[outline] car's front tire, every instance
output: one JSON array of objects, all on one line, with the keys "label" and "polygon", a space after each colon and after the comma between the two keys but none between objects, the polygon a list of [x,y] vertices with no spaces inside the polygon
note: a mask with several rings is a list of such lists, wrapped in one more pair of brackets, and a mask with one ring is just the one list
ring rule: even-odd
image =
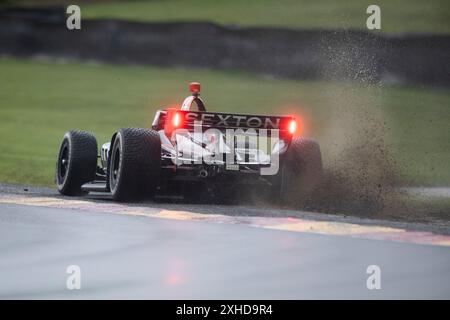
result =
[{"label": "car's front tire", "polygon": [[97,143],[96,139],[91,133],[83,131],[69,131],[64,136],[60,148],[56,168],[56,183],[58,191],[62,194],[65,195],[73,196],[82,194],[81,186],[85,183],[94,180],[97,166]]},{"label": "car's front tire", "polygon": [[161,144],[158,132],[152,130],[137,128],[125,128],[118,131],[116,135],[110,151],[108,174],[108,180],[109,186],[113,199],[117,201],[126,201],[139,200],[143,198],[150,198],[154,195],[159,182],[161,167]]}]

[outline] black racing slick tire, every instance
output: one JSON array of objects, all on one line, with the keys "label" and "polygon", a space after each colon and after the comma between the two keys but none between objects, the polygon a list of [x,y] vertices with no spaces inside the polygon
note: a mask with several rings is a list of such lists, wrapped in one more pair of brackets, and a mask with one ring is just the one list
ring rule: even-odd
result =
[{"label": "black racing slick tire", "polygon": [[114,200],[119,201],[130,201],[153,197],[159,182],[161,170],[161,144],[158,132],[152,130],[137,128],[125,128],[118,131],[116,135],[110,151],[110,158],[108,174],[108,180],[111,193]]},{"label": "black racing slick tire", "polygon": [[286,153],[281,166],[279,191],[282,204],[298,206],[303,204],[309,198],[311,194],[316,188],[320,182],[323,176],[323,167],[321,153],[319,145],[316,141],[309,139],[299,137],[293,139]]},{"label": "black racing slick tire", "polygon": [[82,194],[81,186],[85,183],[89,182],[95,179],[95,177],[97,166],[97,143],[96,139],[91,133],[83,131],[69,131],[64,136],[60,148],[57,161],[56,170],[56,183],[58,191],[64,195],[74,196]]}]

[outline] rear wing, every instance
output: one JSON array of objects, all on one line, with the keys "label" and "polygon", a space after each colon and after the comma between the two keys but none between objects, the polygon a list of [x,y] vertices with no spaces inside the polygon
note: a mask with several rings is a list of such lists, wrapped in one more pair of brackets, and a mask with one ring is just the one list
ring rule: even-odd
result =
[{"label": "rear wing", "polygon": [[277,130],[280,137],[291,136],[295,133],[297,126],[296,119],[292,116],[278,116],[256,115],[237,114],[210,112],[188,111],[170,108],[166,110],[159,110],[156,115],[152,127],[155,130],[164,130],[169,137],[176,129],[184,129],[190,131],[201,128],[202,132],[211,129],[217,129],[224,132],[228,129],[254,129],[257,134],[262,129],[267,130],[267,136],[274,130]]}]

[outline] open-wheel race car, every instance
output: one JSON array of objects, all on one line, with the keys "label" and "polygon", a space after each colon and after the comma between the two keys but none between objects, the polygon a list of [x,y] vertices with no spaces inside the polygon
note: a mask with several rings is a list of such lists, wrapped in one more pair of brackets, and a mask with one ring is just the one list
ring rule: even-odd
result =
[{"label": "open-wheel race car", "polygon": [[193,94],[185,99],[180,109],[170,108],[157,111],[151,129],[137,128],[122,128],[113,134],[110,142],[103,143],[99,153],[96,139],[90,132],[73,130],[66,133],[63,138],[58,155],[56,170],[56,183],[59,192],[64,195],[82,195],[91,192],[111,193],[113,199],[119,201],[132,201],[159,196],[183,197],[188,196],[221,200],[230,199],[248,189],[265,190],[269,193],[272,200],[293,203],[300,201],[312,191],[322,175],[322,163],[319,145],[313,140],[296,136],[297,122],[293,116],[268,116],[207,112],[204,102],[200,97],[200,83],[190,83],[190,90]]}]

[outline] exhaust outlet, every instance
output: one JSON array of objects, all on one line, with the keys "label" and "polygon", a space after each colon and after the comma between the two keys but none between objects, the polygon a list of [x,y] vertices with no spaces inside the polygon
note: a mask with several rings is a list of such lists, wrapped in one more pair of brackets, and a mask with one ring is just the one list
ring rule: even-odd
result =
[{"label": "exhaust outlet", "polygon": [[199,172],[199,176],[203,178],[205,178],[209,175],[208,174],[207,170],[203,169],[202,168]]}]

